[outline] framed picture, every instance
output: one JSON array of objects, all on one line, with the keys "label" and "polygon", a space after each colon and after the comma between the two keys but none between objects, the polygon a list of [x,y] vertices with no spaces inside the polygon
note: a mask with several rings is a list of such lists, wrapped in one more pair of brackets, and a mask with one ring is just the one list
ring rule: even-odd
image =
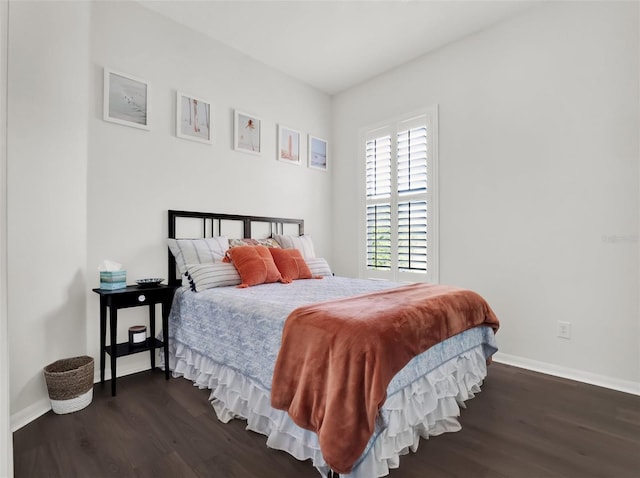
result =
[{"label": "framed picture", "polygon": [[327,142],[326,140],[309,135],[308,138],[308,167],[325,171],[327,170]]},{"label": "framed picture", "polygon": [[103,120],[112,122],[128,126],[149,130],[149,84],[145,80],[104,68],[104,77]]},{"label": "framed picture", "polygon": [[278,155],[277,159],[286,162],[293,164],[300,164],[300,133],[297,131],[282,125],[278,125]]},{"label": "framed picture", "polygon": [[212,144],[211,123],[211,105],[208,101],[178,91],[176,95],[176,136],[182,138],[205,143]]},{"label": "framed picture", "polygon": [[255,116],[235,110],[234,115],[234,150],[260,155],[262,147],[261,135],[262,131],[262,123],[261,119]]}]

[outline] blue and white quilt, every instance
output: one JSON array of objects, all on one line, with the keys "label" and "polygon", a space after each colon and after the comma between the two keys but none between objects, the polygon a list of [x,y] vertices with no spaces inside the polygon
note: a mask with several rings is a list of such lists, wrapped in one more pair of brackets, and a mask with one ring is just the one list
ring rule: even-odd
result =
[{"label": "blue and white quilt", "polygon": [[[289,284],[276,283],[259,285],[247,288],[225,287],[211,289],[196,293],[189,290],[177,290],[169,318],[169,341],[182,343],[197,352],[248,377],[258,386],[267,391],[271,390],[272,376],[281,341],[282,332],[286,318],[297,307],[313,303],[337,299],[397,287],[402,284],[384,281],[376,281],[329,276],[322,279],[297,280]],[[440,365],[479,345],[483,346],[487,358],[497,350],[493,330],[483,326],[474,328],[450,338],[417,356],[395,376],[388,388],[389,397]]]}]

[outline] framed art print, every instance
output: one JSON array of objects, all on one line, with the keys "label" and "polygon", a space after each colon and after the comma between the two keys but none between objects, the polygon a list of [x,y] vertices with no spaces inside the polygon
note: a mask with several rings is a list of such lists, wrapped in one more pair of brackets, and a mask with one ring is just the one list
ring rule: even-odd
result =
[{"label": "framed art print", "polygon": [[149,85],[147,81],[122,73],[105,68],[104,73],[103,119],[107,121],[127,126],[149,130]]},{"label": "framed art print", "polygon": [[261,119],[255,116],[235,110],[234,115],[234,149],[240,151],[258,155],[261,155],[262,143],[261,139],[262,129],[262,123]]},{"label": "framed art print", "polygon": [[278,160],[292,164],[300,164],[300,133],[297,131],[282,125],[278,125]]},{"label": "framed art print", "polygon": [[308,137],[308,167],[325,171],[327,170],[327,142],[326,140],[310,135]]},{"label": "framed art print", "polygon": [[212,144],[211,121],[211,104],[207,101],[192,95],[188,95],[178,91],[176,95],[176,136],[182,138],[205,143]]}]

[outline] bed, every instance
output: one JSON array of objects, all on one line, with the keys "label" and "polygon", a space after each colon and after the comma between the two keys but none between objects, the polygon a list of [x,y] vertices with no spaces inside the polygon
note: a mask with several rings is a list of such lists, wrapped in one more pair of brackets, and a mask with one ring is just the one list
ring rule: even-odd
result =
[{"label": "bed", "polygon": [[[278,403],[283,395],[282,367],[287,366],[284,350],[307,335],[290,335],[294,314],[327,304],[341,304],[351,297],[388,301],[386,294],[396,293],[403,285],[391,282],[344,278],[333,275],[326,261],[309,258],[307,262],[316,266],[312,279],[268,283],[241,288],[236,285],[202,288],[197,292],[182,284],[182,271],[176,263],[180,255],[175,249],[168,254],[169,283],[177,288],[169,319],[169,365],[174,377],[185,377],[199,387],[211,389],[210,400],[217,417],[224,423],[236,418],[246,420],[248,429],[267,436],[267,446],[287,452],[299,460],[310,460],[322,476],[336,476],[335,469],[345,478],[368,478],[384,476],[399,465],[399,457],[418,448],[420,439],[461,429],[457,417],[465,401],[474,397],[487,374],[487,364],[497,349],[494,336],[498,326],[497,320],[469,327],[438,342],[412,357],[384,386],[381,404],[371,417],[370,427],[365,431],[359,421],[353,436],[363,437],[345,466],[333,453],[353,446],[352,440],[343,440],[348,434],[327,437],[321,429],[308,425],[294,409]],[[304,237],[304,220],[170,210],[168,214],[170,240],[226,237],[247,238],[261,241],[271,237]],[[342,389],[334,380],[327,389],[335,395],[332,412],[322,419],[327,423],[345,421],[340,405]],[[306,345],[302,352],[313,359],[322,356],[322,348],[309,353],[311,345]],[[368,408],[371,391],[367,388],[361,408]],[[319,388],[317,383],[311,383],[309,390]],[[485,303],[487,314],[494,315]],[[359,404],[360,397],[351,401]]]}]

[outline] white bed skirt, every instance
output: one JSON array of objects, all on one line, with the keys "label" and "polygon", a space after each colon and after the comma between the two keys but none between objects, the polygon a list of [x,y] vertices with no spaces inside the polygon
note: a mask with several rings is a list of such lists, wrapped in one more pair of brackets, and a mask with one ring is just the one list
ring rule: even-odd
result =
[{"label": "white bed skirt", "polygon": [[[442,365],[388,398],[383,406],[382,413],[387,425],[357,464],[349,475],[339,475],[345,478],[370,478],[388,475],[389,469],[398,468],[400,456],[417,450],[421,437],[426,438],[446,432],[459,431],[461,427],[457,419],[461,406],[478,392],[487,372],[485,356],[481,344]],[[243,375],[227,367],[218,364],[178,342],[171,341],[169,363],[174,377],[184,376],[200,388],[212,389],[210,400],[219,419],[225,423],[234,418],[246,419],[248,429],[267,436],[267,446],[287,452],[299,460],[310,459],[323,477],[327,476],[329,469],[321,453],[316,433],[298,427],[284,411],[271,408],[269,392]]]}]

